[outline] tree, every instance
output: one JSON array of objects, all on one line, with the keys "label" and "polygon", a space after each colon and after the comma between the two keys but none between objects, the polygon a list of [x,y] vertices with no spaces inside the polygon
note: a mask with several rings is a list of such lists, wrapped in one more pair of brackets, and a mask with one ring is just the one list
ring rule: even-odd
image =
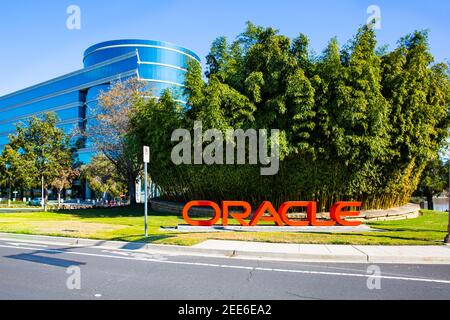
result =
[{"label": "tree", "polygon": [[[405,205],[419,184],[421,175],[430,158],[441,149],[449,134],[450,81],[447,64],[434,64],[429,49],[426,32],[416,31],[402,39],[392,52],[377,48],[376,34],[369,27],[361,27],[349,43],[340,48],[336,39],[331,40],[321,56],[311,54],[308,47],[309,39],[303,34],[293,40],[281,34],[274,28],[265,28],[248,23],[246,30],[232,42],[221,36],[213,43],[207,59],[206,81],[198,63],[191,62],[186,76],[185,91],[188,108],[178,107],[168,94],[158,101],[154,100],[139,108],[135,114],[134,124],[136,140],[149,145],[157,159],[152,158],[152,179],[160,189],[164,199],[178,201],[208,199],[219,202],[225,199],[247,200],[256,206],[266,199],[277,205],[292,200],[316,200],[320,210],[328,210],[333,203],[342,200],[362,201],[365,208],[377,209]],[[193,123],[202,120],[204,130],[214,128],[223,132],[229,129],[280,129],[280,169],[278,175],[261,177],[257,166],[249,165],[213,165],[209,166],[175,165],[170,160],[171,134],[174,129],[183,128],[193,131]]]},{"label": "tree", "polygon": [[176,173],[177,167],[171,162],[171,152],[174,145],[171,141],[171,137],[174,130],[185,127],[186,117],[186,110],[172,98],[169,92],[165,91],[159,100],[155,98],[150,98],[143,100],[139,103],[135,104],[132,115],[131,120],[133,130],[130,136],[136,145],[149,145],[151,150],[151,165],[149,166],[150,176],[160,178],[159,182],[166,187],[165,189],[167,193],[172,193],[174,196],[178,194],[178,187],[182,182],[174,183],[173,180],[180,176]]},{"label": "tree", "polygon": [[113,163],[102,154],[100,154],[95,156],[89,164],[82,167],[81,171],[81,175],[88,183],[93,192],[102,194],[102,199],[105,199],[107,194],[109,194],[114,198],[121,196],[126,191],[126,181],[124,183],[119,176]]},{"label": "tree", "polygon": [[[32,186],[38,186],[42,180],[44,190],[47,190],[54,180],[62,174],[70,171],[76,157],[76,150],[71,146],[70,139],[72,138],[56,126],[58,119],[54,113],[46,113],[41,116],[35,116],[30,118],[24,122],[16,125],[16,134],[9,136],[9,142],[3,153],[4,160],[10,165],[10,173],[22,188],[28,188]],[[42,195],[45,203],[48,195]]]},{"label": "tree", "polygon": [[446,64],[433,64],[434,59],[430,52],[428,41],[428,33],[424,31],[416,31],[404,37],[399,42],[399,46],[392,52],[385,54],[382,58],[383,74],[382,81],[383,93],[390,105],[389,123],[390,145],[389,154],[383,175],[387,177],[388,183],[388,192],[397,193],[404,190],[409,190],[405,194],[413,192],[419,183],[421,174],[429,162],[443,146],[448,136],[448,109],[450,102],[448,68]]},{"label": "tree", "polygon": [[434,210],[433,198],[440,195],[449,185],[449,174],[448,163],[443,163],[437,155],[435,158],[429,161],[426,167],[422,176],[418,191],[420,195],[422,195],[426,198],[429,210]]},{"label": "tree", "polygon": [[71,167],[60,167],[61,171],[60,171],[58,176],[54,177],[52,181],[51,182],[51,186],[55,188],[57,190],[58,198],[58,206],[60,209],[61,203],[61,195],[63,190],[71,188],[72,185],[74,180],[79,177],[79,169],[75,169]]},{"label": "tree", "polygon": [[11,145],[6,145],[0,157],[0,175],[2,178],[4,185],[6,185],[9,190],[8,200],[11,200],[11,196],[12,188],[30,189],[33,185],[35,176],[38,174],[34,167],[33,159],[28,155],[20,153],[18,149],[14,149]]},{"label": "tree", "polygon": [[[381,92],[381,60],[376,54],[376,38],[373,30],[366,26],[359,29],[358,33],[350,43],[344,55],[348,59],[337,69],[341,70],[337,76],[335,92],[333,99],[329,100],[331,112],[331,125],[333,129],[331,140],[339,160],[344,162],[351,173],[347,187],[347,194],[354,194],[355,190],[363,196],[372,193],[380,186],[380,182],[376,180],[376,176],[369,177],[371,173],[376,172],[381,161],[385,159],[389,144],[388,128],[389,124],[387,120],[389,107]],[[327,75],[319,74],[323,79]]]},{"label": "tree", "polygon": [[119,81],[113,84],[109,90],[100,94],[98,105],[91,110],[95,120],[88,127],[85,133],[87,137],[93,144],[95,149],[104,154],[107,159],[114,165],[116,171],[123,181],[127,181],[128,191],[131,206],[136,204],[136,181],[142,169],[141,161],[139,157],[142,153],[141,146],[134,144],[132,139],[130,139],[129,134],[132,130],[130,122],[131,114],[134,105],[138,103],[146,97],[151,96],[151,92],[145,92],[145,83],[135,78],[131,78],[125,81]]}]

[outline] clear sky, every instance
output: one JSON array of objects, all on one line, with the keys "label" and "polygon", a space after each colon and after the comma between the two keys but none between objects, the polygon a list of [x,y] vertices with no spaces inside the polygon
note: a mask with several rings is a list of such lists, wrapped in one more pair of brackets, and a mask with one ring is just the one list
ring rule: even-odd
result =
[{"label": "clear sky", "polygon": [[[394,48],[399,38],[416,29],[429,29],[432,52],[439,62],[450,58],[450,1],[445,0],[288,0],[98,0],[2,0],[0,6],[0,38],[1,42],[0,59],[0,96],[81,68],[83,51],[92,44],[112,39],[135,38],[162,40],[182,45],[194,51],[204,60],[212,41],[218,36],[223,35],[232,39],[244,29],[246,20],[250,20],[259,25],[274,27],[290,37],[295,37],[301,32],[309,36],[313,50],[321,52],[330,38],[337,36],[341,44],[350,39],[360,25],[364,24],[369,16],[366,12],[369,5],[377,5],[381,10],[381,30],[377,31],[380,44],[388,44],[390,48]],[[66,26],[66,21],[69,16],[66,12],[68,5],[78,5],[81,10],[81,30],[69,30]]]}]

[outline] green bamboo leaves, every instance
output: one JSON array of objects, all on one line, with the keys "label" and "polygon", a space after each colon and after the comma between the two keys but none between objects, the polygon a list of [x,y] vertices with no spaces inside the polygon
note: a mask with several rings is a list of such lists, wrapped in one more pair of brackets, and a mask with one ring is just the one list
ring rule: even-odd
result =
[{"label": "green bamboo leaves", "polygon": [[[312,55],[307,37],[302,35],[292,40],[272,28],[264,28],[248,23],[247,29],[232,42],[221,36],[214,42],[207,58],[207,82],[203,79],[199,63],[192,63],[187,74],[185,91],[189,108],[177,111],[168,95],[159,101],[151,101],[135,113],[136,137],[156,151],[158,160],[152,162],[152,177],[161,189],[163,198],[180,201],[206,199],[217,201],[228,199],[250,201],[254,206],[264,200],[272,201],[276,205],[289,200],[317,200],[320,210],[328,210],[331,204],[340,200],[360,200],[366,208],[380,208],[401,205],[408,201],[420,181],[420,177],[428,161],[443,145],[448,136],[450,89],[447,64],[433,64],[433,58],[429,51],[426,32],[418,31],[402,39],[394,51],[378,50],[375,33],[369,28],[363,26],[345,47],[340,48],[336,39],[332,39],[321,55]],[[260,177],[258,166],[245,165],[221,166],[173,165],[170,161],[170,134],[178,128],[192,129],[195,120],[202,121],[205,129],[215,128],[224,131],[230,128],[279,129],[281,136],[281,161],[279,174],[272,177]]]}]

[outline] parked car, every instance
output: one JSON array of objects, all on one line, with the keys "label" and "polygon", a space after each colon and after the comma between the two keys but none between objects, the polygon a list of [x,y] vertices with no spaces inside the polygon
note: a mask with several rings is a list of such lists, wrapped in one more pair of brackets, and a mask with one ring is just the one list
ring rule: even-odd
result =
[{"label": "parked car", "polygon": [[42,198],[35,198],[33,199],[28,203],[32,206],[41,206],[42,204]]}]

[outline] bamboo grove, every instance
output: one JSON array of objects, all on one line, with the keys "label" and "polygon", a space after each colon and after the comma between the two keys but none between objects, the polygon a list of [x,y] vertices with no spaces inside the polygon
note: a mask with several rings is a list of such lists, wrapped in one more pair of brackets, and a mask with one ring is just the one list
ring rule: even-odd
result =
[{"label": "bamboo grove", "polygon": [[[395,49],[378,48],[375,32],[366,26],[360,28],[352,40],[340,48],[336,39],[332,39],[321,55],[313,54],[305,34],[293,39],[280,34],[277,30],[256,26],[249,22],[245,31],[232,42],[223,37],[216,39],[207,58],[206,80],[198,63],[191,63],[187,74],[185,91],[188,108],[181,108],[167,91],[160,100],[140,100],[133,113],[133,141],[151,146],[152,151],[151,176],[160,189],[164,199],[178,201],[201,200],[244,200],[256,205],[265,199],[277,205],[286,201],[303,200],[317,200],[321,210],[327,210],[332,203],[341,200],[356,200],[364,202],[364,208],[385,208],[406,204],[417,187],[426,164],[446,144],[449,122],[448,110],[450,98],[448,65],[444,63],[435,63],[429,49],[427,31],[417,31],[401,39]],[[194,120],[202,120],[204,128],[214,128],[224,131],[230,128],[279,129],[281,133],[281,160],[279,173],[274,176],[260,176],[259,166],[245,165],[174,165],[169,158],[172,149],[171,134],[177,128],[193,128]]]}]

